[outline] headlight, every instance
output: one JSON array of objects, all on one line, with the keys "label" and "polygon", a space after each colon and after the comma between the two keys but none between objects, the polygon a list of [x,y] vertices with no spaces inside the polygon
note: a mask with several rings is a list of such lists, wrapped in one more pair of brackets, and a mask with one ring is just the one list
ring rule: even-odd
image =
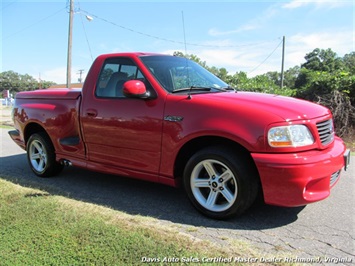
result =
[{"label": "headlight", "polygon": [[314,139],[308,128],[304,125],[293,125],[289,126],[284,126],[274,127],[269,130],[268,135],[268,142],[271,147],[298,147],[303,146],[310,145],[314,143]]}]

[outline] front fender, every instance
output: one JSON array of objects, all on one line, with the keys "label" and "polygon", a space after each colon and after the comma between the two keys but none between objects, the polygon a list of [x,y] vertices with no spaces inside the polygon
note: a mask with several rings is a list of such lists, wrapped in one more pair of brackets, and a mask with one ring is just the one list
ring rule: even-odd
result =
[{"label": "front fender", "polygon": [[[250,152],[257,151],[259,152],[265,150],[265,129],[270,122],[281,119],[272,114],[260,111],[258,111],[259,115],[254,115],[247,106],[238,107],[230,105],[224,105],[219,102],[213,102],[202,99],[197,95],[193,95],[191,100],[184,95],[168,95],[164,117],[169,118],[174,117],[180,119],[165,119],[163,124],[161,174],[165,176],[173,177],[173,171],[176,159],[181,148],[187,143],[195,139],[203,137],[214,137],[228,140],[238,144]],[[211,143],[205,143],[207,147]]]}]

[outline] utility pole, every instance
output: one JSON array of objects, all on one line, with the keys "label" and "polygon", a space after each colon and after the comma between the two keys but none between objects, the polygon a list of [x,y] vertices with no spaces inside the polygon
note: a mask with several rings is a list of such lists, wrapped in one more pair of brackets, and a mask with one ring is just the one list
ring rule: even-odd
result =
[{"label": "utility pole", "polygon": [[283,89],[284,77],[284,64],[285,48],[285,36],[283,36],[282,42],[283,40],[282,53],[282,57],[281,72],[281,83],[280,88]]},{"label": "utility pole", "polygon": [[42,89],[42,82],[41,77],[41,73],[39,73],[38,83],[39,83],[38,89]]},{"label": "utility pole", "polygon": [[67,78],[66,85],[69,89],[71,85],[71,72],[72,54],[72,33],[73,23],[74,5],[74,0],[70,0],[69,20],[68,41],[67,62]]},{"label": "utility pole", "polygon": [[79,77],[78,81],[80,82],[78,83],[82,83],[82,74],[84,71],[84,69],[79,69],[81,70],[78,70]]}]

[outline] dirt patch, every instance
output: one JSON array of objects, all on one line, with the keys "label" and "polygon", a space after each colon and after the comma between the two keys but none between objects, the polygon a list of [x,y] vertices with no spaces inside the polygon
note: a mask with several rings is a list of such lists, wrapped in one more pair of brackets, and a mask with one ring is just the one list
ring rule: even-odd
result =
[{"label": "dirt patch", "polygon": [[11,114],[12,110],[12,107],[4,106],[0,106],[0,125],[3,126],[8,126],[13,127],[14,124],[13,123]]}]

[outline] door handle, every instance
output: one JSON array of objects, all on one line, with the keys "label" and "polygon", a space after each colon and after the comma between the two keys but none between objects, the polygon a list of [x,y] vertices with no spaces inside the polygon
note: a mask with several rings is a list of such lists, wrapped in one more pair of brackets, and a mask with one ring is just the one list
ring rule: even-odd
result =
[{"label": "door handle", "polygon": [[86,115],[89,117],[93,117],[93,118],[97,116],[97,110],[93,109],[89,109],[86,111]]}]

